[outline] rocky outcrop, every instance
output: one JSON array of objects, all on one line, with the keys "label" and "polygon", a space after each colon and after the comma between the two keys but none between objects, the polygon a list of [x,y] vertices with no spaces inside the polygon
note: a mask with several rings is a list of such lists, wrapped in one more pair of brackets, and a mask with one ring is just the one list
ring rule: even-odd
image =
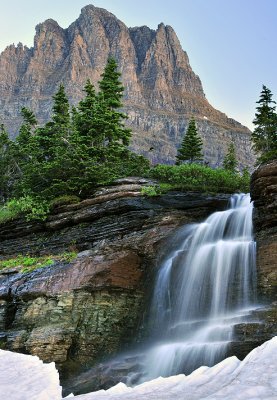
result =
[{"label": "rocky outcrop", "polygon": [[257,247],[257,303],[261,306],[249,315],[248,320],[234,327],[235,339],[231,347],[231,352],[238,355],[241,358],[245,357],[252,349],[277,334],[277,230],[277,160],[265,165],[263,165],[256,169],[251,178],[251,197],[254,202],[254,211],[253,218]]},{"label": "rocky outcrop", "polygon": [[155,162],[171,162],[175,159],[176,149],[181,142],[191,116],[195,116],[204,144],[205,160],[214,165],[220,165],[229,143],[233,140],[237,150],[237,158],[242,165],[253,166],[254,158],[250,148],[250,131],[237,122],[216,110],[206,100],[200,79],[191,69],[187,54],[183,50],[173,29],[161,23],[155,31],[145,27],[128,28],[112,14],[105,10],[89,5],[82,9],[80,17],[66,29],[62,29],[56,22],[51,19],[37,25],[33,48],[28,48],[22,44],[9,46],[0,56],[0,99],[1,119],[13,135],[17,132],[20,121],[20,109],[24,106],[32,109],[41,123],[49,118],[53,95],[62,81],[65,86],[70,101],[75,104],[83,95],[82,88],[89,77],[94,84],[99,81],[108,57],[112,55],[116,58],[125,88],[124,110],[129,116],[128,123],[133,130],[132,149],[145,155]]},{"label": "rocky outcrop", "polygon": [[251,197],[254,202],[255,209],[254,214],[254,227],[257,243],[257,259],[258,285],[259,294],[263,297],[265,301],[277,301],[277,162],[276,160],[268,164],[261,166],[253,173],[251,183]]},{"label": "rocky outcrop", "polygon": [[[62,381],[68,391],[72,390],[76,393],[107,387],[125,378],[128,372],[133,371],[134,379],[139,378],[139,358],[129,355],[124,359],[108,359],[120,350],[127,350],[148,333],[143,328],[154,275],[162,257],[166,254],[168,239],[181,225],[201,220],[216,210],[225,210],[229,195],[214,196],[197,193],[171,192],[157,197],[146,197],[141,194],[142,186],[156,183],[139,178],[128,178],[119,181],[113,186],[98,189],[92,198],[73,204],[56,207],[46,222],[27,222],[19,219],[0,225],[0,258],[8,258],[21,254],[40,255],[61,253],[74,250],[79,254],[71,263],[59,261],[29,273],[20,273],[14,268],[0,271],[0,344],[4,349],[37,355],[45,361],[55,361],[61,373]],[[229,349],[228,355],[236,354],[241,359],[251,350],[276,334],[277,309],[275,300],[276,290],[275,281],[276,263],[268,249],[268,245],[275,246],[276,225],[273,220],[276,210],[273,205],[276,200],[275,181],[276,162],[255,171],[252,181],[252,194],[255,204],[255,226],[258,248],[258,300],[262,306],[249,314],[244,323],[239,322],[234,327],[234,340]],[[88,372],[80,373],[82,368],[101,362]]]},{"label": "rocky outcrop", "polygon": [[142,179],[126,179],[118,182],[115,186],[99,189],[92,198],[76,204],[57,207],[45,223],[29,223],[19,220],[0,225],[0,258],[8,258],[21,254],[56,254],[72,250],[78,251],[78,256],[70,264],[60,261],[28,273],[20,273],[14,269],[0,271],[0,342],[2,347],[9,350],[36,355],[46,361],[55,361],[60,371],[63,380],[77,371],[81,367],[95,362],[128,347],[137,335],[151,288],[155,268],[166,249],[167,239],[181,224],[201,220],[214,211],[225,208],[229,195],[210,196],[193,193],[174,192],[153,198],[141,196],[141,187],[149,183]]}]

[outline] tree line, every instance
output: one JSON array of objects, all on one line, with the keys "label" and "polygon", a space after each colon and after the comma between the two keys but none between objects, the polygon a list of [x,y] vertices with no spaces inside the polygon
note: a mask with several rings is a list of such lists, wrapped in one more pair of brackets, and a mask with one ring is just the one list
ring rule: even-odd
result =
[{"label": "tree line", "polygon": [[[124,87],[121,83],[116,61],[110,57],[98,84],[98,92],[89,79],[85,84],[83,98],[76,107],[70,107],[64,86],[60,85],[58,91],[53,97],[52,119],[40,127],[33,111],[23,107],[21,112],[23,121],[15,141],[10,140],[4,125],[0,125],[0,199],[3,204],[7,202],[20,211],[32,211],[33,216],[39,217],[47,215],[50,201],[60,196],[77,196],[84,199],[92,194],[96,186],[110,183],[117,178],[134,175],[151,176],[149,160],[132,152],[128,148],[132,131],[124,125],[128,116],[121,111]],[[258,162],[265,162],[276,157],[276,118],[275,105],[270,90],[263,86],[254,121],[256,127],[252,135],[253,146],[258,155]],[[203,159],[202,149],[203,143],[197,129],[196,121],[192,118],[189,122],[187,130],[176,156],[176,165],[201,163]],[[230,142],[223,164],[223,169],[236,175],[238,163],[236,157],[234,143]],[[192,174],[200,172],[195,169]]]},{"label": "tree line", "polygon": [[25,107],[21,111],[23,122],[15,141],[10,140],[4,126],[0,126],[0,182],[1,198],[5,201],[11,198],[20,198],[28,196],[33,198],[48,199],[63,195],[77,195],[82,198],[89,196],[96,185],[104,184],[122,176],[143,174],[144,170],[149,167],[149,162],[143,157],[132,152],[128,148],[132,131],[125,126],[126,115],[120,111],[122,104],[123,88],[115,59],[110,58],[100,79],[98,94],[89,79],[84,88],[84,97],[76,107],[71,108],[62,84],[53,98],[53,104],[51,121],[47,122],[44,126],[39,126],[33,112]]},{"label": "tree line", "polygon": [[[257,155],[257,163],[264,163],[277,158],[277,125],[276,102],[272,100],[273,95],[270,90],[264,84],[260,95],[260,99],[257,101],[258,105],[256,109],[257,111],[253,122],[255,128],[251,136],[252,146]],[[203,142],[198,132],[194,118],[192,118],[189,123],[188,128],[177,154],[176,163],[178,165],[183,162],[193,163],[201,161],[203,158],[202,150]],[[234,143],[230,142],[228,149],[223,161],[223,165],[224,169],[235,172],[238,165],[236,157],[236,152]]]}]

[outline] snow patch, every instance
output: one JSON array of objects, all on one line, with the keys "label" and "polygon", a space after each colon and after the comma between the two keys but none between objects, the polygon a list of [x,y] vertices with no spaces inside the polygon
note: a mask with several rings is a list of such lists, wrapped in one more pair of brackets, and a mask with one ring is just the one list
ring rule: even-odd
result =
[{"label": "snow patch", "polygon": [[21,400],[60,400],[62,395],[62,389],[59,383],[59,376],[54,363],[44,364],[38,357],[0,350],[0,399]]},{"label": "snow patch", "polygon": [[[190,400],[270,400],[277,399],[277,336],[255,349],[241,362],[235,357],[228,358],[213,367],[200,367],[188,376],[180,375],[165,378],[161,377],[131,388],[121,383],[107,390],[102,390],[84,395],[72,396],[66,396],[78,400]],[[53,363],[45,364],[37,357],[0,350],[0,399],[23,400],[62,400],[58,373]]]}]

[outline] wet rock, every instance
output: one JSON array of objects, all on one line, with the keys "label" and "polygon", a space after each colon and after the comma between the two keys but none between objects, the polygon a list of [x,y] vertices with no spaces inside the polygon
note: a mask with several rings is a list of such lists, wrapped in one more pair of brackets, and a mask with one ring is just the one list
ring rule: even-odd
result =
[{"label": "wet rock", "polygon": [[251,181],[251,197],[254,202],[255,209],[254,212],[254,227],[257,243],[257,261],[258,283],[259,294],[265,302],[276,301],[277,297],[277,266],[276,262],[277,258],[277,162],[276,160],[261,166],[253,173]]},{"label": "wet rock", "polygon": [[251,351],[256,347],[273,337],[277,335],[277,307],[274,303],[265,307],[261,307],[251,313],[248,317],[248,322],[247,320],[243,323],[238,324],[234,326],[234,339],[230,346],[229,351],[229,355],[235,355],[241,360]]},{"label": "wet rock", "polygon": [[275,160],[256,169],[251,178],[251,198],[254,202],[254,211],[253,215],[254,231],[257,243],[257,302],[262,306],[250,314],[247,321],[243,324],[238,324],[234,328],[235,339],[230,348],[230,354],[235,354],[241,359],[247,355],[251,350],[277,334],[277,304],[276,300],[277,296],[277,242],[277,161]]},{"label": "wet rock", "polygon": [[[128,348],[136,337],[142,324],[156,266],[166,247],[167,238],[182,224],[201,220],[214,211],[226,208],[229,195],[215,196],[176,192],[152,198],[141,196],[141,187],[151,183],[140,178],[129,178],[107,188],[99,188],[93,197],[79,203],[55,208],[46,223],[25,223],[21,220],[0,225],[0,253],[2,257],[12,257],[18,254],[55,254],[73,250],[77,252],[76,258],[70,263],[56,261],[54,264],[25,274],[17,273],[0,275],[0,334],[3,338],[2,342],[6,349],[36,355],[46,361],[55,361],[61,373],[62,381],[69,377],[70,379],[86,366],[101,362],[117,352]],[[107,384],[113,378],[103,373],[99,379]],[[121,364],[119,371],[113,374],[123,376],[129,362],[125,366]]]}]

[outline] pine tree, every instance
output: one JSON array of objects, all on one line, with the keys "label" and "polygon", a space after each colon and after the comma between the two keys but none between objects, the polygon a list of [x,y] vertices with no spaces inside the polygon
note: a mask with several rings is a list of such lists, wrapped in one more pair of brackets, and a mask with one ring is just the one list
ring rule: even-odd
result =
[{"label": "pine tree", "polygon": [[84,98],[79,103],[77,108],[73,108],[73,120],[74,126],[78,134],[80,143],[82,143],[87,146],[91,148],[91,153],[95,152],[99,146],[103,146],[104,142],[103,135],[101,131],[101,123],[99,123],[100,117],[102,114],[101,110],[99,106],[98,98],[94,87],[90,80],[87,80],[84,90],[86,94]]},{"label": "pine tree", "polygon": [[19,152],[21,157],[27,159],[27,161],[31,159],[33,155],[34,147],[34,140],[35,130],[37,123],[36,117],[32,111],[24,107],[21,110],[21,114],[23,118],[23,123],[20,128],[19,133],[15,141]]},{"label": "pine tree", "polygon": [[[60,85],[59,89],[53,97],[52,120],[48,122],[43,126],[38,128],[31,132],[31,124],[35,124],[35,118],[29,111],[29,114],[23,110],[23,124],[20,130],[19,141],[26,146],[25,155],[30,158],[28,163],[23,163],[23,176],[18,191],[17,196],[25,194],[36,196],[51,197],[60,190],[62,195],[66,190],[66,183],[68,178],[72,159],[68,151],[70,134],[71,134],[71,118],[69,110],[69,103],[63,85]],[[23,153],[20,159],[24,160]],[[22,150],[24,154],[24,145]]]},{"label": "pine tree", "polygon": [[192,118],[189,123],[189,125],[186,134],[178,151],[176,164],[179,164],[184,161],[188,161],[190,163],[201,160],[203,158],[202,151],[203,142],[198,133],[195,120]]},{"label": "pine tree", "polygon": [[99,105],[102,112],[102,120],[100,119],[100,125],[99,127],[103,133],[105,144],[113,148],[117,149],[128,146],[130,141],[131,134],[131,130],[125,127],[124,122],[127,118],[127,115],[121,112],[117,111],[123,105],[121,101],[123,96],[124,87],[119,79],[121,75],[117,70],[117,63],[112,57],[108,61],[103,74],[101,75],[102,79],[99,83],[100,92],[98,94]]},{"label": "pine tree", "polygon": [[[3,154],[0,160],[0,174],[7,164],[7,153],[13,162],[8,164],[18,168],[13,175],[17,180],[13,188],[13,195],[18,199],[34,204],[42,204],[57,196],[74,194],[83,197],[90,195],[97,185],[110,182],[116,178],[143,171],[150,166],[146,159],[131,152],[127,147],[132,132],[124,126],[126,115],[118,110],[122,105],[123,86],[119,79],[120,75],[115,61],[110,59],[106,67],[99,85],[101,91],[97,94],[89,79],[84,87],[85,96],[75,108],[70,109],[64,86],[60,85],[59,89],[53,97],[52,119],[40,128],[36,126],[37,122],[33,112],[25,108],[22,109],[23,122],[18,137],[12,146],[3,127],[0,131],[0,150]],[[6,199],[10,196],[11,191],[7,192],[7,180],[3,172],[0,182],[0,196]],[[9,147],[13,151],[6,152]],[[11,181],[9,176],[9,186]]]},{"label": "pine tree", "polygon": [[63,84],[61,84],[57,92],[53,97],[54,101],[52,111],[53,109],[52,120],[54,125],[61,127],[67,127],[70,123],[70,114],[69,110],[70,110],[69,102],[67,96],[65,92],[65,88]]},{"label": "pine tree", "polygon": [[37,170],[38,163],[36,161],[37,150],[35,136],[35,130],[37,123],[36,117],[32,111],[24,107],[21,110],[21,115],[23,119],[23,122],[19,130],[19,134],[16,139],[14,143],[13,150],[13,157],[16,163],[17,167],[15,175],[14,190],[14,195],[19,196],[25,191],[25,178],[31,173]]},{"label": "pine tree", "polygon": [[70,135],[71,123],[70,108],[68,99],[66,95],[64,86],[61,84],[57,92],[53,97],[52,117],[52,121],[47,122],[43,127],[37,129],[36,137],[41,153],[42,160],[44,160],[49,162],[58,156],[56,155],[62,152],[66,146],[68,139]]},{"label": "pine tree", "polygon": [[117,70],[118,66],[114,58],[109,58],[106,65],[105,69],[102,75],[101,74],[102,79],[99,83],[99,87],[105,101],[108,106],[114,109],[119,109],[122,105],[121,100],[123,96],[124,88],[120,80],[119,79],[121,75]]},{"label": "pine tree", "polygon": [[272,94],[270,90],[264,85],[262,91],[260,95],[260,99],[256,103],[259,105],[256,108],[257,111],[253,123],[256,126],[252,134],[251,138],[255,152],[259,155],[258,162],[265,162],[272,159],[277,158],[277,124],[276,105],[275,107],[276,102],[272,100]]},{"label": "pine tree", "polygon": [[4,202],[10,198],[13,192],[14,188],[14,184],[17,178],[18,172],[19,172],[19,168],[16,163],[14,156],[14,143],[10,140],[7,131],[2,123],[0,126],[0,201]]},{"label": "pine tree", "polygon": [[231,142],[228,147],[227,153],[226,154],[224,158],[223,165],[224,169],[232,172],[235,173],[238,165],[238,162],[236,158],[235,147],[233,142]]}]

